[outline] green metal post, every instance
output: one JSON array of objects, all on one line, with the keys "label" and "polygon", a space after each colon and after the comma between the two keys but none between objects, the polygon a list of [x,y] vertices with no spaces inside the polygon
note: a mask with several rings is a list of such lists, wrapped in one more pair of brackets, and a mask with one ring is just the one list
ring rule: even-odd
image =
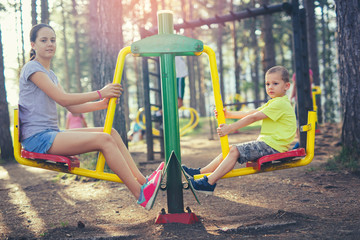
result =
[{"label": "green metal post", "polygon": [[[181,164],[180,140],[179,129],[178,109],[177,102],[176,83],[175,54],[171,53],[162,53],[160,56],[161,80],[162,90],[163,120],[166,164],[170,159],[171,153],[174,152],[177,159]],[[167,175],[167,193],[168,213],[184,213],[183,194],[183,188],[181,178],[181,173],[176,164],[169,164]],[[160,11],[158,14],[158,34],[174,34],[173,19],[172,11]]]}]

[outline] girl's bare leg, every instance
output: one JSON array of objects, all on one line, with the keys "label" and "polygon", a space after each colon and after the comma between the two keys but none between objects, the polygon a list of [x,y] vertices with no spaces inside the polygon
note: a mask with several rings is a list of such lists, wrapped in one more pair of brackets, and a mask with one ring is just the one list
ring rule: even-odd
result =
[{"label": "girl's bare leg", "polygon": [[216,183],[218,180],[226,174],[233,169],[237,161],[237,160],[240,156],[240,154],[236,147],[232,147],[230,150],[229,154],[227,156],[220,164],[213,173],[211,173],[208,177],[208,183],[212,185]]},{"label": "girl's bare leg", "polygon": [[[112,129],[111,134],[111,135],[114,139],[120,151],[127,163],[131,171],[140,184],[142,185],[146,182],[146,178],[145,177],[140,171],[136,165],[131,155],[123,142],[121,137],[116,130]],[[99,128],[86,128],[72,129],[68,131],[85,132],[103,132],[103,128],[101,127],[97,127]]]},{"label": "girl's bare leg", "polygon": [[134,176],[126,160],[117,146],[115,139],[110,135],[106,133],[101,132],[81,131],[67,131],[58,133],[48,153],[52,154],[65,155],[75,155],[88,152],[95,151],[101,151],[104,155],[105,158],[108,165],[113,172],[119,176],[124,183],[134,195],[137,200],[140,195],[141,186]]},{"label": "girl's bare leg", "polygon": [[113,129],[111,133],[117,144],[120,151],[124,157],[126,161],[134,176],[136,177],[140,184],[142,184],[146,183],[146,179],[142,173],[140,171],[136,165],[131,155],[123,142],[121,137],[116,130]]}]

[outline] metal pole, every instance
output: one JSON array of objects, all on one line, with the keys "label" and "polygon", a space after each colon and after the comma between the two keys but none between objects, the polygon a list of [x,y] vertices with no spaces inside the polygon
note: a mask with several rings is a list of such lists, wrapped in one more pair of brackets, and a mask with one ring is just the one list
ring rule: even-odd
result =
[{"label": "metal pole", "polygon": [[[311,99],[311,93],[309,75],[309,70],[307,50],[307,45],[305,15],[305,10],[303,9],[299,10],[299,4],[298,0],[292,0],[292,12],[293,32],[294,36],[293,38],[294,44],[296,76],[297,103],[298,117],[298,127],[302,126],[307,124],[307,111],[312,110]],[[306,147],[307,138],[306,133],[300,133],[300,146],[304,148]]]},{"label": "metal pole", "polygon": [[[179,124],[178,114],[177,97],[175,81],[176,80],[175,61],[174,62],[175,55],[171,53],[164,53],[160,55],[161,83],[162,90],[163,120],[164,131],[165,151],[165,159],[167,164],[170,159],[171,153],[174,152],[177,159],[181,164]],[[183,188],[181,178],[181,173],[176,164],[169,164],[167,175],[167,193],[168,213],[184,213],[183,194]],[[174,34],[173,15],[171,11],[158,11],[158,34]]]}]

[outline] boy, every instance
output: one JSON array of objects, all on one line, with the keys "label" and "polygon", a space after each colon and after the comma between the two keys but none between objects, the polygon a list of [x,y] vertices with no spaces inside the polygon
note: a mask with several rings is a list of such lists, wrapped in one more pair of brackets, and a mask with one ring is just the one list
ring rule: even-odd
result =
[{"label": "boy", "polygon": [[261,127],[261,131],[260,135],[256,141],[239,144],[231,147],[229,153],[223,161],[222,158],[222,153],[206,166],[202,168],[189,168],[184,165],[182,166],[186,173],[191,177],[198,174],[211,173],[210,175],[197,180],[191,179],[191,183],[195,190],[209,194],[213,193],[217,181],[235,167],[236,162],[243,163],[257,159],[263,156],[287,151],[291,143],[294,139],[296,131],[296,120],[295,113],[285,92],[290,88],[289,75],[287,69],[281,66],[276,66],[269,69],[265,76],[266,93],[272,98],[265,104],[257,109],[246,112],[239,111],[235,112],[231,111],[225,111],[225,117],[240,119],[236,122],[231,124],[221,124],[217,129],[218,135],[222,137],[237,129],[242,128],[256,121],[263,120]]}]

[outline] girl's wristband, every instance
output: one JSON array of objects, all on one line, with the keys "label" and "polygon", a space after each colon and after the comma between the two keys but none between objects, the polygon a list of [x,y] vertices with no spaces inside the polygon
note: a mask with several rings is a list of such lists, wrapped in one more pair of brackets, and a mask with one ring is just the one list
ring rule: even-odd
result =
[{"label": "girl's wristband", "polygon": [[99,96],[99,100],[102,100],[103,99],[101,94],[99,90],[97,90],[97,92]]}]

